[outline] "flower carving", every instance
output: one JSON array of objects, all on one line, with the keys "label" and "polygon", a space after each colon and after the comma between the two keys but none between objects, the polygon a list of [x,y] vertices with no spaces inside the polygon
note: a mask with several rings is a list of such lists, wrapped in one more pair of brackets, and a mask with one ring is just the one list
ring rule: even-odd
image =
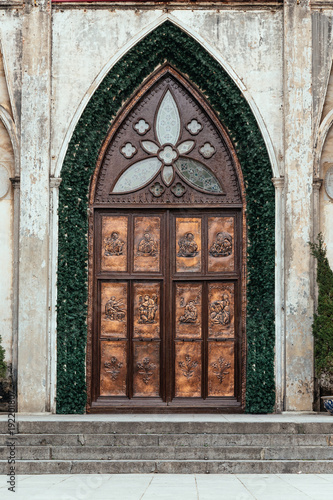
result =
[{"label": "flower carving", "polygon": [[123,364],[122,362],[118,362],[118,359],[114,356],[112,356],[110,360],[110,361],[104,363],[105,371],[109,373],[110,373],[111,378],[114,382],[117,379]]},{"label": "flower carving", "polygon": [[[179,111],[175,100],[170,90],[168,89],[157,109],[155,116],[156,141],[143,139],[140,143],[141,147],[149,156],[134,163],[125,170],[115,183],[112,192],[117,193],[130,192],[145,186],[153,180],[160,172],[163,183],[167,186],[171,186],[177,172],[184,182],[197,189],[216,194],[223,193],[221,185],[212,171],[200,162],[187,156],[195,147],[195,140],[189,139],[181,142],[181,121]],[[141,118],[134,126],[135,130],[142,136],[150,129],[150,125]],[[192,135],[196,135],[203,127],[197,120],[193,119],[186,127]],[[207,143],[201,148],[200,152],[205,158],[209,158],[215,153],[215,148]],[[130,149],[131,143],[125,143],[123,155],[130,154],[129,158],[136,154]]]},{"label": "flower carving", "polygon": [[192,361],[192,360],[191,356],[187,354],[186,356],[185,354],[185,361],[181,361],[178,363],[180,368],[182,369],[182,375],[188,379],[192,377],[194,373],[194,369],[198,366],[198,362],[196,361]]},{"label": "flower carving", "polygon": [[212,369],[213,367],[213,372],[216,376],[220,383],[221,385],[226,375],[230,374],[229,373],[229,369],[231,368],[231,363],[226,361],[223,357],[219,357],[217,361],[212,363],[211,362]]},{"label": "flower carving", "polygon": [[138,373],[142,376],[142,378],[143,382],[147,385],[149,382],[153,374],[153,372],[156,368],[155,364],[150,362],[150,357],[145,357],[142,362],[137,362]]}]

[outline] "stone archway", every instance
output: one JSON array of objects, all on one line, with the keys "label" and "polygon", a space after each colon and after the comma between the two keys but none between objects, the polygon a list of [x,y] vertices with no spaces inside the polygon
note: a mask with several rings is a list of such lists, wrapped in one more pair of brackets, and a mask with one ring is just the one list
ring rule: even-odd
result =
[{"label": "stone archway", "polygon": [[270,412],[274,406],[274,220],[274,189],[271,182],[271,168],[266,148],[254,116],[237,86],[216,61],[199,44],[170,22],[166,22],[144,38],[123,57],[110,71],[92,97],[76,127],[63,166],[59,198],[59,256],[58,289],[58,340],[57,413],[79,413],[84,411],[86,401],[85,386],[85,356],[87,323],[87,261],[88,257],[87,236],[87,197],[91,175],[97,160],[99,149],[115,116],[122,105],[157,66],[167,61],[188,77],[204,94],[228,132],[234,144],[241,166],[247,188],[248,270],[247,334],[248,340],[247,410],[251,412]]}]

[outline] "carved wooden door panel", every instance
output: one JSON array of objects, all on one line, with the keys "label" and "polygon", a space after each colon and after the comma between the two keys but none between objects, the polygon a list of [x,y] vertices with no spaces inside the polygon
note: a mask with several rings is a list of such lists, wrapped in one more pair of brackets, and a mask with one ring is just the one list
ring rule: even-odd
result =
[{"label": "carved wooden door panel", "polygon": [[102,148],[91,191],[89,287],[90,291],[87,360],[88,386],[88,411],[241,411],[244,406],[245,324],[244,192],[241,171],[230,140],[222,126],[199,94],[172,68],[165,66],[133,98],[116,120]]}]

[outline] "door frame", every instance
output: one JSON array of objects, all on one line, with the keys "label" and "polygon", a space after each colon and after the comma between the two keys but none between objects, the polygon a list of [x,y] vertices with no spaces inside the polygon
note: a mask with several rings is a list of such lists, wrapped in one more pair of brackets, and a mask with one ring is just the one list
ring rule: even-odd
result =
[{"label": "door frame", "polygon": [[[154,407],[143,405],[116,405],[95,404],[92,397],[93,392],[92,383],[93,368],[92,364],[96,356],[96,348],[93,341],[93,323],[95,302],[95,296],[93,284],[95,264],[94,239],[94,210],[105,208],[113,210],[117,209],[121,212],[122,208],[118,205],[116,206],[94,203],[95,192],[100,169],[109,144],[121,123],[144,93],[160,78],[166,73],[171,73],[184,85],[188,85],[194,98],[198,100],[221,134],[232,157],[238,178],[242,204],[229,205],[229,209],[240,209],[242,222],[242,262],[240,271],[241,317],[240,345],[239,349],[241,358],[240,365],[241,376],[240,404],[233,405],[221,404],[217,406],[213,404],[206,404],[205,408],[192,406],[190,411],[197,413],[230,413],[243,412],[245,408],[246,378],[246,354],[247,350],[246,329],[246,268],[247,246],[246,209],[245,186],[241,167],[233,144],[227,132],[205,98],[197,88],[170,65],[166,63],[152,74],[138,89],[125,105],[119,111],[100,150],[95,170],[90,184],[88,234],[88,307],[87,326],[88,332],[86,358],[87,400],[86,413],[121,413],[132,412],[153,413],[176,413],[189,411],[180,405],[158,405]],[[192,206],[188,205],[183,207],[170,204],[167,208],[174,209],[195,210],[205,209],[207,205],[197,204]],[[228,208],[224,203],[210,205],[211,210],[219,209],[223,210]],[[144,209],[144,204],[140,207],[136,204],[128,204],[125,208],[134,209]],[[149,208],[162,209],[161,205],[150,205]]]}]

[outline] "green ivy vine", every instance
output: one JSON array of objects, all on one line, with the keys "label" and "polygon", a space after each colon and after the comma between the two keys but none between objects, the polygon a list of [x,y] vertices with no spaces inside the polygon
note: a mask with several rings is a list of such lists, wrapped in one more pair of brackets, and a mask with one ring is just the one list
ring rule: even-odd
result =
[{"label": "green ivy vine", "polygon": [[86,402],[85,364],[87,301],[88,220],[87,216],[89,183],[95,167],[99,150],[114,118],[121,107],[130,97],[144,80],[160,65],[167,61],[193,82],[205,96],[228,131],[236,149],[243,172],[246,187],[248,240],[247,337],[248,341],[246,411],[253,413],[265,413],[273,411],[275,399],[274,372],[274,190],[271,180],[271,168],[266,148],[257,124],[248,104],[236,85],[215,59],[197,42],[169,21],[154,30],[122,57],[108,73],[90,100],[76,127],[69,145],[63,166],[59,198],[59,243],[57,325],[58,338],[57,397],[57,413],[84,413]]}]

